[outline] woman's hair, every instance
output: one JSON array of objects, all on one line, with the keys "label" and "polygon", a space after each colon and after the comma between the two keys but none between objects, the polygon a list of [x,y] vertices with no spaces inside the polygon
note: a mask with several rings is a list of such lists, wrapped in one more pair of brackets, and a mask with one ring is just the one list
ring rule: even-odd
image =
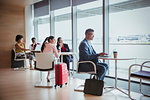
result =
[{"label": "woman's hair", "polygon": [[21,35],[17,35],[15,41],[16,39],[16,43],[17,42],[24,37]]},{"label": "woman's hair", "polygon": [[57,39],[57,45],[59,45],[59,43],[58,43],[60,39],[61,39],[63,38],[59,37]]},{"label": "woman's hair", "polygon": [[50,37],[46,37],[41,47],[41,51],[43,52],[45,45],[45,44],[48,40],[49,43],[51,39],[52,41],[54,38],[54,36],[48,36]]}]

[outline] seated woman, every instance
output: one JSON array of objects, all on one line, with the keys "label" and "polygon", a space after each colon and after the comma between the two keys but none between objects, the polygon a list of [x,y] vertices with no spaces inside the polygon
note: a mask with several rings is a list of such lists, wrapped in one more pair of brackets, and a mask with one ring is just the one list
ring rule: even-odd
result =
[{"label": "seated woman", "polygon": [[21,35],[17,35],[16,38],[16,42],[18,43],[15,44],[16,58],[19,58],[17,59],[21,58],[25,58],[25,51],[29,51],[29,49],[25,49],[25,43],[23,41],[23,36]]},{"label": "seated woman", "polygon": [[[60,36],[57,40],[57,46],[56,46],[58,50],[61,50],[61,52],[70,52],[70,50],[68,44],[63,43],[62,38]],[[64,55],[63,58],[63,63],[64,61],[67,65],[67,68],[70,76],[70,70],[69,72],[70,67],[70,63],[71,57],[70,55]]]},{"label": "seated woman", "polygon": [[[53,36],[50,36],[46,38],[43,43],[41,49],[42,52],[48,52],[54,54],[54,55],[57,59],[59,57],[59,53],[56,48],[55,44],[55,40]],[[50,72],[48,72],[47,78],[47,82],[50,82],[49,78]]]}]

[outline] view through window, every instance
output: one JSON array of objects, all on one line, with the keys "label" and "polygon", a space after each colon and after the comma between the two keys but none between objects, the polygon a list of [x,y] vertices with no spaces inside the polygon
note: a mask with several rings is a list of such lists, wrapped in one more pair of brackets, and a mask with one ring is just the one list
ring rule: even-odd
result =
[{"label": "view through window", "polygon": [[[149,59],[150,41],[150,30],[149,28],[150,24],[149,17],[150,19],[150,14],[148,13],[150,10],[150,5],[145,4],[147,3],[142,3],[145,1],[133,0],[122,0],[124,1],[118,0],[109,0],[110,5],[109,6],[109,49],[110,47],[109,53],[112,54],[112,52],[114,49],[118,51],[118,58],[137,58],[136,60],[128,61],[118,61],[118,77],[128,79],[128,74],[129,66],[134,63],[138,63],[140,64],[148,59]],[[114,76],[114,66],[111,66],[115,63],[112,61],[110,61],[109,64],[111,67],[109,69],[109,74],[110,76]],[[133,68],[132,72],[133,71],[135,71],[139,68]]]}]

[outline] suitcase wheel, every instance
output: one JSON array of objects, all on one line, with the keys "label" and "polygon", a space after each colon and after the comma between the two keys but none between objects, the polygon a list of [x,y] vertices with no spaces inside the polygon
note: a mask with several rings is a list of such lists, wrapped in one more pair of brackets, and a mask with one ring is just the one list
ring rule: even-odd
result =
[{"label": "suitcase wheel", "polygon": [[62,88],[62,85],[60,85],[60,88]]},{"label": "suitcase wheel", "polygon": [[67,85],[67,83],[64,84]]},{"label": "suitcase wheel", "polygon": [[58,85],[53,86],[56,88],[57,86]]}]

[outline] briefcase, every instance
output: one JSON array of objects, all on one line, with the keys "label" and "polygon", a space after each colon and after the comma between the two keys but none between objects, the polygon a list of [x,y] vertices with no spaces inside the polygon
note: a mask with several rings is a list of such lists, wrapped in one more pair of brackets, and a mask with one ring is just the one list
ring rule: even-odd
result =
[{"label": "briefcase", "polygon": [[94,95],[101,96],[103,92],[104,83],[103,80],[91,79],[86,79],[84,87],[84,92],[85,94],[89,94]]}]

